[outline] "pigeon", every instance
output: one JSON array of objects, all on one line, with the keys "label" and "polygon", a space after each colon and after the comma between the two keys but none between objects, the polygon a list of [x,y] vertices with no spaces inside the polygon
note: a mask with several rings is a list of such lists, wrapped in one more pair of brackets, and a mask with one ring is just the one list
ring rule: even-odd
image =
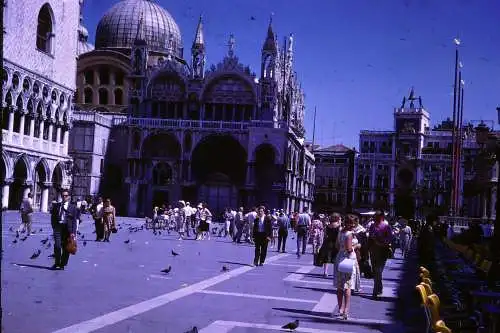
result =
[{"label": "pigeon", "polygon": [[87,244],[87,242],[85,241],[83,241],[83,246],[86,246]]},{"label": "pigeon", "polygon": [[171,266],[167,266],[169,267],[160,271],[163,273],[164,273],[168,274],[171,270]]},{"label": "pigeon", "polygon": [[28,237],[28,236],[23,237],[25,238],[21,238],[21,241],[25,241]]},{"label": "pigeon", "polygon": [[130,239],[128,239],[123,242],[126,244],[130,243]]},{"label": "pigeon", "polygon": [[42,240],[41,239],[41,243],[45,245],[49,240],[48,236],[47,238],[46,238]]},{"label": "pigeon", "polygon": [[19,238],[19,231],[16,231],[16,238]]},{"label": "pigeon", "polygon": [[171,254],[174,256],[178,256],[179,254],[174,251],[173,249],[171,252]]},{"label": "pigeon", "polygon": [[158,234],[161,235],[161,231],[158,231]]},{"label": "pigeon", "polygon": [[55,256],[54,254],[51,254],[47,257],[52,258],[56,257]]},{"label": "pigeon", "polygon": [[14,239],[12,243],[15,244],[17,243],[17,239]]},{"label": "pigeon", "polygon": [[46,244],[46,249],[48,249],[52,246],[51,242],[48,242],[47,246]]},{"label": "pigeon", "polygon": [[193,328],[185,332],[186,333],[198,333],[198,329],[195,325]]},{"label": "pigeon", "polygon": [[81,232],[79,231],[77,231],[77,235],[81,235]]},{"label": "pigeon", "polygon": [[12,226],[11,228],[10,226],[9,231],[12,232],[14,231]]},{"label": "pigeon", "polygon": [[222,271],[226,272],[230,270],[229,269],[228,267],[224,265],[222,268]]},{"label": "pigeon", "polygon": [[41,228],[40,227],[39,232],[42,232],[43,230],[43,228]]},{"label": "pigeon", "polygon": [[256,20],[256,19],[253,15],[252,17],[251,15],[250,20]]},{"label": "pigeon", "polygon": [[32,255],[30,258],[30,259],[34,259],[38,258],[41,253],[41,250],[39,249],[37,249]]},{"label": "pigeon", "polygon": [[81,237],[81,239],[84,239],[85,237],[86,236],[82,234]]},{"label": "pigeon", "polygon": [[294,322],[287,323],[286,325],[282,326],[283,329],[287,329],[291,331],[294,331],[297,327],[298,329],[299,324],[299,320],[295,320]]}]

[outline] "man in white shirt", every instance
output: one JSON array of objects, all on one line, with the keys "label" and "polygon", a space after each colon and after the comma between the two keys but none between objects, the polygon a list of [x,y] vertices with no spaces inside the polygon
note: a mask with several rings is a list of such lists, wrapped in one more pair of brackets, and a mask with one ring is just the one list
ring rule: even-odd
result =
[{"label": "man in white shirt", "polygon": [[192,219],[192,216],[194,212],[191,206],[190,207],[190,202],[186,202],[185,205],[185,207],[183,208],[185,216],[185,225],[186,237],[190,237],[190,229],[194,227]]},{"label": "man in white shirt", "polygon": [[255,207],[248,213],[247,213],[245,217],[246,217],[247,225],[246,224],[247,229],[246,236],[246,241],[252,243],[253,245],[253,230],[254,222],[257,216],[257,208]]}]

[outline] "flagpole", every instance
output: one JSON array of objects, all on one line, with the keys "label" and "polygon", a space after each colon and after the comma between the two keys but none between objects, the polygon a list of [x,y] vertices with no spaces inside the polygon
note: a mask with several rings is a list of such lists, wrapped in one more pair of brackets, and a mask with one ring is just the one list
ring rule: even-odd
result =
[{"label": "flagpole", "polygon": [[314,113],[313,124],[313,128],[312,145],[312,151],[314,154],[315,144],[315,137],[316,121],[316,112],[317,110],[315,105]]},{"label": "flagpole", "polygon": [[455,185],[456,174],[455,151],[456,133],[457,113],[457,85],[459,68],[459,51],[458,46],[460,45],[460,41],[456,38],[454,41],[455,45],[456,43],[455,58],[454,87],[453,100],[453,112],[452,143],[452,180],[451,189],[450,208],[450,212],[452,216],[456,216],[455,207],[455,194],[456,190]]}]

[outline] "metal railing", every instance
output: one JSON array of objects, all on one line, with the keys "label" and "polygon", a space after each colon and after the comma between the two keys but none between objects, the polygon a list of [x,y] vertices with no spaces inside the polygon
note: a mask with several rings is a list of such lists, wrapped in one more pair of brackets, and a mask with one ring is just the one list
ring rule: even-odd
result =
[{"label": "metal railing", "polygon": [[113,119],[113,125],[122,125],[135,126],[145,128],[171,128],[175,129],[180,128],[203,129],[208,130],[214,129],[221,130],[245,130],[249,128],[273,128],[286,129],[288,125],[284,122],[262,121],[257,120],[244,122],[215,121],[199,120],[169,119],[147,118],[136,118],[130,117],[125,119]]}]

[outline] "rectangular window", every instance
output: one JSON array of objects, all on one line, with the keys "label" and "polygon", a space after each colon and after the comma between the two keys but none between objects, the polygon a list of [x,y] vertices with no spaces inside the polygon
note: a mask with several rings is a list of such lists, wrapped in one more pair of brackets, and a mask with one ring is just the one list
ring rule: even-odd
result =
[{"label": "rectangular window", "polygon": [[103,174],[104,174],[104,159],[101,159],[100,162],[100,173]]}]

